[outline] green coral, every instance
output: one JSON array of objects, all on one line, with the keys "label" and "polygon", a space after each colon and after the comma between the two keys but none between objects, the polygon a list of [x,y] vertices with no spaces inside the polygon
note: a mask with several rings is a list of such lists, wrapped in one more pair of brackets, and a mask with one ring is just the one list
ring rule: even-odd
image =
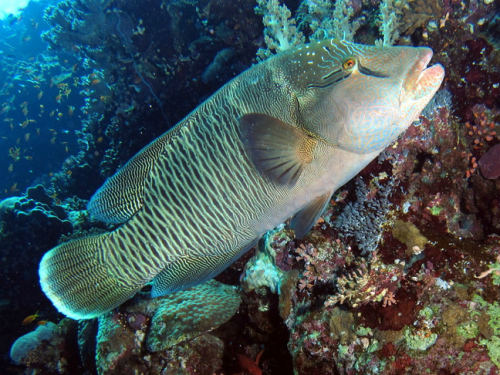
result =
[{"label": "green coral", "polygon": [[434,310],[430,307],[426,307],[419,311],[419,316],[423,317],[426,320],[432,320],[435,314]]},{"label": "green coral", "polygon": [[406,343],[410,349],[420,350],[423,351],[427,350],[430,346],[434,345],[437,340],[437,334],[433,333],[426,333],[418,331],[416,333],[412,333],[412,329],[408,328],[404,331],[404,336]]},{"label": "green coral", "polygon": [[439,216],[439,215],[443,209],[443,207],[435,206],[434,206],[430,208],[431,214],[435,216]]},{"label": "green coral", "polygon": [[472,339],[478,336],[479,334],[479,327],[477,323],[472,321],[470,321],[462,324],[456,327],[457,331],[457,333],[467,339]]},{"label": "green coral", "polygon": [[362,326],[358,326],[356,329],[355,333],[359,336],[367,336],[371,334],[372,332],[371,328]]},{"label": "green coral", "polygon": [[492,328],[493,332],[493,336],[488,339],[482,339],[480,342],[481,345],[485,345],[487,347],[490,358],[494,364],[498,367],[500,367],[500,306],[497,300],[492,303],[487,302],[480,296],[476,295],[473,297],[473,301],[479,304],[482,308],[486,310],[490,318],[488,324]]},{"label": "green coral", "polygon": [[500,367],[500,337],[496,336],[493,336],[489,339],[482,339],[480,342],[481,345],[485,345],[487,347],[490,358],[494,364],[498,367]]}]

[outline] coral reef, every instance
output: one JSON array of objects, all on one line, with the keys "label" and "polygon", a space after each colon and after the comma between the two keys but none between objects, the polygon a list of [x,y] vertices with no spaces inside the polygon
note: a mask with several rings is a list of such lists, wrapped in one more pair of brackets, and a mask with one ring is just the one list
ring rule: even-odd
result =
[{"label": "coral reef", "polygon": [[212,330],[228,320],[236,313],[241,302],[238,292],[233,287],[219,283],[213,279],[205,283],[183,291],[165,297],[152,317],[151,328],[147,335],[146,344],[150,352],[158,352],[172,347],[181,342],[189,340],[201,334]]},{"label": "coral reef", "polygon": [[275,293],[279,290],[281,279],[283,275],[283,271],[276,266],[276,253],[269,245],[269,239],[273,237],[275,234],[280,232],[279,228],[278,230],[268,232],[265,236],[262,242],[263,243],[262,250],[260,251],[250,259],[247,262],[240,278],[243,289],[246,293],[265,287],[269,288],[271,292]]},{"label": "coral reef", "polygon": [[15,363],[25,365],[33,370],[31,374],[47,374],[51,373],[64,374],[72,374],[76,371],[77,365],[77,358],[72,358],[71,353],[75,350],[76,344],[75,338],[77,325],[76,322],[69,319],[63,319],[58,325],[48,322],[47,324],[38,326],[36,330],[28,333],[16,340],[11,349],[10,356]]},{"label": "coral reef", "polygon": [[410,35],[414,33],[416,29],[426,26],[430,21],[434,21],[438,19],[442,16],[443,9],[442,0],[414,0],[416,1],[401,2],[403,5],[398,9],[401,14],[400,19],[401,29],[405,34]]},{"label": "coral reef", "polygon": [[[51,27],[38,30],[30,15],[14,20],[9,31],[15,36],[0,57],[3,128],[1,141],[5,151],[0,162],[4,175],[0,208],[3,271],[0,299],[4,358],[1,366],[7,373],[116,374],[231,374],[243,372],[285,374],[495,374],[500,369],[500,257],[500,183],[498,172],[500,133],[500,59],[498,35],[498,3],[489,0],[466,3],[445,0],[383,1],[337,1],[309,0],[302,3],[246,0],[231,2],[218,0],[145,2],[82,0],[61,2],[44,13]],[[102,182],[141,148],[180,119],[225,82],[255,62],[257,48],[261,59],[297,43],[330,37],[336,34],[366,43],[413,45],[432,47],[435,60],[446,66],[446,83],[423,112],[418,122],[360,173],[360,177],[336,191],[322,217],[304,239],[295,239],[292,230],[283,225],[268,233],[257,251],[251,251],[217,278],[228,285],[242,285],[243,293],[221,284],[205,298],[200,291],[148,300],[149,285],[134,299],[97,320],[76,323],[66,319],[54,325],[61,317],[37,288],[37,266],[44,252],[69,236],[82,236],[84,231],[111,229],[88,219],[84,204]],[[34,45],[28,39],[15,46],[14,39],[40,38],[40,32],[52,52],[33,48],[33,54],[24,55]],[[22,326],[22,319],[39,310],[39,319]]]},{"label": "coral reef", "polygon": [[[495,179],[500,177],[500,144],[496,144],[496,145],[490,148],[479,160],[478,164],[480,168],[482,174],[485,178],[490,179]],[[475,159],[473,162],[475,163]]]},{"label": "coral reef", "polygon": [[392,178],[389,183],[382,185],[377,180],[373,180],[375,185],[373,190],[368,190],[363,180],[358,178],[356,181],[356,196],[357,200],[354,202],[349,202],[341,214],[337,218],[334,225],[339,232],[346,236],[353,236],[364,255],[374,251],[377,247],[383,229],[382,226],[386,221],[386,217],[392,205],[388,198],[394,188],[395,182]]},{"label": "coral reef", "polygon": [[49,43],[50,47],[57,50],[64,49],[71,51],[77,45],[85,48],[85,53],[90,57],[99,61],[105,57],[106,53],[105,48],[105,39],[109,31],[105,13],[106,9],[112,1],[108,0],[86,0],[70,1],[66,0],[58,3],[57,6],[50,5],[46,8],[44,17],[45,21],[55,27],[42,34],[42,38]]}]

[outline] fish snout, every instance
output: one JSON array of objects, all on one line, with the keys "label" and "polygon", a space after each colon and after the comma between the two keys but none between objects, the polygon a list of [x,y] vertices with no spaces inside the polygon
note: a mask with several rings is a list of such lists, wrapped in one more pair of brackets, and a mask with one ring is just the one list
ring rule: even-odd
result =
[{"label": "fish snout", "polygon": [[423,109],[432,98],[444,79],[445,71],[441,64],[437,64],[427,67],[433,55],[432,49],[425,47],[421,47],[417,49],[417,55],[414,64],[410,66],[407,76],[402,88],[400,101],[404,115],[412,115],[413,119],[418,116]]}]

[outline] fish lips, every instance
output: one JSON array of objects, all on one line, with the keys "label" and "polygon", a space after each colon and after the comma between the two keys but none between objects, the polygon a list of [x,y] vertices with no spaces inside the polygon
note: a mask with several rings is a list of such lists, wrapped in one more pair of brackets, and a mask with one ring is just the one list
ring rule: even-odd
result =
[{"label": "fish lips", "polygon": [[444,68],[441,64],[437,64],[427,67],[433,55],[431,48],[419,48],[419,55],[416,60],[415,63],[409,70],[408,76],[403,85],[402,95],[403,102],[407,99],[414,99],[411,101],[421,101],[426,104],[434,94],[440,86],[444,78],[445,72]]}]

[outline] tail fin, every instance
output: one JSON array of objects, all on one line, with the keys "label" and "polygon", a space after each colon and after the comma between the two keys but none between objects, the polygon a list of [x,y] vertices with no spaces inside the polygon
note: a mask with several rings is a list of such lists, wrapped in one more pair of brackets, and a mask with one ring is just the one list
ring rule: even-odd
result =
[{"label": "tail fin", "polygon": [[98,236],[88,237],[75,240],[59,245],[44,255],[39,267],[39,276],[42,289],[59,311],[73,319],[90,319],[101,315],[116,307],[134,295],[141,286],[124,285],[109,274],[108,269],[113,264],[104,264],[104,251],[103,244],[109,234],[104,234]]}]

